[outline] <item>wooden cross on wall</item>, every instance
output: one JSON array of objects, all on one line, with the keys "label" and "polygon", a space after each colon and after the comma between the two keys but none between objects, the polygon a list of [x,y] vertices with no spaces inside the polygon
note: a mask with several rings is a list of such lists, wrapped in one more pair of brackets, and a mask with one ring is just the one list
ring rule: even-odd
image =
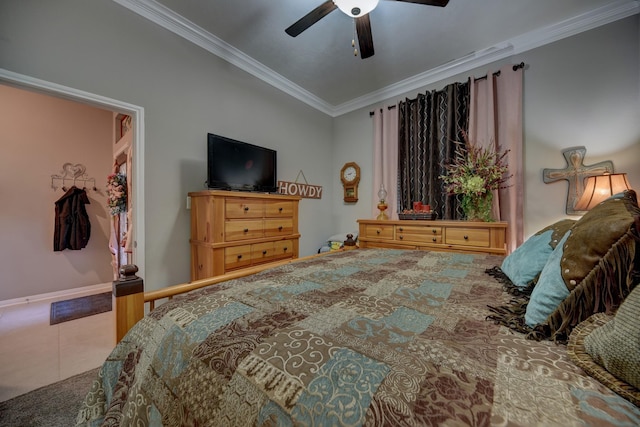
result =
[{"label": "wooden cross on wall", "polygon": [[573,147],[562,151],[564,157],[566,161],[567,165],[564,169],[543,169],[543,182],[548,183],[555,182],[561,180],[567,180],[569,184],[566,206],[566,214],[571,215],[583,214],[585,212],[575,210],[575,205],[584,190],[584,180],[588,177],[614,172],[612,161],[605,161],[589,166],[583,164],[586,151],[586,147]]}]

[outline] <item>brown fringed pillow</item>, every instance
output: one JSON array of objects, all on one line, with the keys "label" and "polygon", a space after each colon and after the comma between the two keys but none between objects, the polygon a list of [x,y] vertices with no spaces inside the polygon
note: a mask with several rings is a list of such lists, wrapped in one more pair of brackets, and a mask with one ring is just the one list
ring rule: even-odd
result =
[{"label": "brown fringed pillow", "polygon": [[[559,266],[562,284],[568,294],[543,322],[536,325],[528,325],[534,328],[528,337],[533,339],[550,338],[556,340],[565,341],[575,326],[595,313],[602,312],[611,313],[616,310],[635,285],[633,276],[636,251],[640,237],[640,212],[635,191],[629,190],[620,196],[613,196],[586,213],[573,227],[563,246]],[[536,291],[541,285],[540,281],[534,288],[529,305],[538,304]]]}]

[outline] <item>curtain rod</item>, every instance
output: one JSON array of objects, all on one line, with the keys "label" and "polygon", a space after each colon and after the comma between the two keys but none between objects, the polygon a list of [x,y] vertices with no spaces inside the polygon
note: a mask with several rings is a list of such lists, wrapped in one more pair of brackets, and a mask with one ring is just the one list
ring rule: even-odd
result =
[{"label": "curtain rod", "polygon": [[[526,63],[522,62],[518,64],[514,64],[512,67],[513,71],[515,71],[521,68],[525,68],[525,64]],[[487,78],[487,75],[484,76],[476,78],[474,78],[474,81],[477,81],[482,80]],[[500,75],[500,71],[493,72],[493,76],[497,76],[496,77]],[[396,107],[396,105],[391,105],[387,107],[390,110]],[[374,115],[375,114],[374,110],[369,112],[370,117]]]},{"label": "curtain rod", "polygon": [[[521,63],[513,65],[512,68],[514,72],[520,68],[524,68],[525,65],[524,62],[521,62]],[[473,79],[476,81],[482,80],[487,78],[487,75]],[[499,76],[501,72],[499,70],[495,72],[494,71],[493,76]]]},{"label": "curtain rod", "polygon": [[[396,105],[390,105],[386,108],[389,110],[394,109],[392,108],[396,108]],[[374,111],[370,111],[369,113],[370,117],[374,115],[375,113]],[[381,113],[382,112],[382,108],[380,108]]]}]

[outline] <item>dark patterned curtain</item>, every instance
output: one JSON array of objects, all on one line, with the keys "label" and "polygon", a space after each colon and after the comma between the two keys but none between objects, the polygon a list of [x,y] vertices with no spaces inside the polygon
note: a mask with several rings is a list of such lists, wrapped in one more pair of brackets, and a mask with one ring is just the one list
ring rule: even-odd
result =
[{"label": "dark patterned curtain", "polygon": [[441,181],[438,176],[445,174],[444,166],[453,158],[457,141],[463,141],[460,130],[468,130],[468,115],[470,103],[469,81],[462,83],[453,83],[438,91],[433,91],[418,95],[416,99],[399,102],[399,212],[405,209],[411,209],[413,201],[421,201],[426,204],[430,204],[432,209],[438,214],[438,219],[463,219],[464,215],[455,196],[448,196]]}]

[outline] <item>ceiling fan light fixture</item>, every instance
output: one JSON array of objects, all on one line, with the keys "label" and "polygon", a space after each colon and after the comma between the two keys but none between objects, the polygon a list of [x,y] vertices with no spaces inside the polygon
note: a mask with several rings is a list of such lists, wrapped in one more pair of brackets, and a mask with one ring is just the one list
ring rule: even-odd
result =
[{"label": "ceiling fan light fixture", "polygon": [[379,0],[333,0],[336,6],[344,13],[349,16],[354,18],[365,15],[375,9],[379,2]]}]

